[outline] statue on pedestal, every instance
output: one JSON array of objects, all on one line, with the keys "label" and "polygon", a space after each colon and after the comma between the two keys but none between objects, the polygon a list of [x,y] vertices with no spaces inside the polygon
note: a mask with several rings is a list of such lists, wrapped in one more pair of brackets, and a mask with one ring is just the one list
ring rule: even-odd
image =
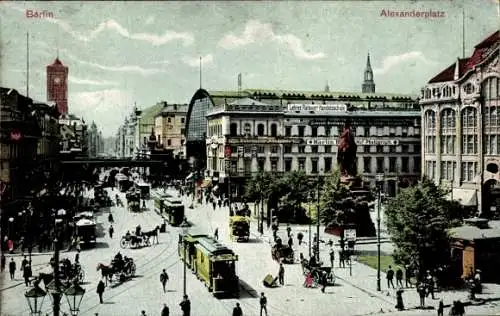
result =
[{"label": "statue on pedestal", "polygon": [[357,146],[355,142],[353,130],[352,132],[351,127],[351,122],[349,118],[344,123],[343,130],[337,141],[338,150],[337,153],[337,162],[340,168],[341,175],[344,177],[356,177],[357,173],[357,161],[356,156]]}]

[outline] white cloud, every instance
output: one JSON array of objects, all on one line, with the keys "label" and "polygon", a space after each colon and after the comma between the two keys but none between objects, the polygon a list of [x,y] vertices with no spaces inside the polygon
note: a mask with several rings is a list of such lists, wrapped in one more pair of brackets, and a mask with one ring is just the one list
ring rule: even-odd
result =
[{"label": "white cloud", "polygon": [[154,16],[150,16],[146,19],[145,24],[148,25],[153,24],[155,20],[155,17]]},{"label": "white cloud", "polygon": [[99,64],[92,62],[82,60],[78,58],[72,54],[66,49],[62,49],[68,57],[73,60],[79,63],[97,68],[103,70],[114,72],[121,72],[138,73],[144,75],[144,76],[153,74],[162,73],[166,72],[167,70],[163,68],[144,68],[136,65],[116,66],[108,66]]},{"label": "white cloud", "polygon": [[90,79],[78,78],[73,76],[69,76],[69,82],[75,84],[89,85],[102,86],[116,86],[119,84],[116,82],[104,80],[94,80]]},{"label": "white cloud", "polygon": [[[199,57],[195,58],[187,57],[183,57],[182,60],[183,62],[191,67],[199,67],[200,59]],[[202,59],[202,66],[205,66],[212,65],[214,59],[212,54],[208,54],[206,55],[201,57]]]},{"label": "white cloud", "polygon": [[88,92],[82,92],[72,93],[70,99],[70,107],[71,112],[78,116],[82,116],[89,125],[92,119],[102,131],[103,135],[107,137],[112,136],[116,133],[119,127],[123,122],[126,115],[130,114],[133,104],[133,96],[130,92],[116,89],[109,89],[105,90]]},{"label": "white cloud", "polygon": [[245,46],[250,44],[267,40],[279,43],[286,46],[287,48],[291,50],[296,58],[311,60],[324,58],[326,56],[323,52],[311,53],[305,50],[302,43],[302,40],[293,34],[289,34],[279,35],[274,33],[271,24],[261,22],[257,20],[248,21],[242,34],[238,36],[233,33],[228,34],[219,41],[219,46],[228,49],[233,49],[241,46]]},{"label": "white cloud", "polygon": [[434,63],[433,61],[427,59],[422,52],[418,51],[414,51],[412,52],[408,52],[398,55],[389,56],[385,57],[382,63],[382,66],[378,68],[374,68],[374,74],[384,75],[392,69],[404,63],[417,63],[417,62],[429,64]]}]

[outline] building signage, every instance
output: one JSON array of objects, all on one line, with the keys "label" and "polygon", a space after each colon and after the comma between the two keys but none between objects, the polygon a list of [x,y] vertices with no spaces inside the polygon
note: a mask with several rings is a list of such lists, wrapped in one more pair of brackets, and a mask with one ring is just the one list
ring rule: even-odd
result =
[{"label": "building signage", "polygon": [[[368,138],[356,138],[355,141],[357,145],[378,145],[395,146],[399,145],[399,140],[395,139],[388,139],[388,140]],[[337,145],[337,139],[324,139],[318,138],[320,139],[310,139],[306,140],[306,144],[309,145]]]},{"label": "building signage", "polygon": [[227,142],[231,144],[293,144],[291,143],[298,144],[303,142],[303,140],[301,139],[296,139],[274,138],[248,138],[250,139],[242,138],[232,138],[227,141]]},{"label": "building signage", "polygon": [[321,112],[343,112],[347,111],[347,108],[346,104],[288,104],[288,111],[290,112],[299,111],[303,111],[310,112],[308,111]]}]

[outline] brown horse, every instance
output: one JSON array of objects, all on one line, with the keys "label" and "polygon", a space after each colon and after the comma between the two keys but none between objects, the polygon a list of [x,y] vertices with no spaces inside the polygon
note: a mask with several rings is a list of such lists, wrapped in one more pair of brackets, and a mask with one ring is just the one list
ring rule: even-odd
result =
[{"label": "brown horse", "polygon": [[109,282],[112,282],[112,278],[114,274],[114,270],[113,266],[108,266],[101,263],[98,263],[96,271],[97,271],[101,270],[101,274],[102,278],[104,278],[106,282],[106,287],[109,279]]},{"label": "brown horse", "polygon": [[159,244],[159,238],[158,238],[160,226],[156,226],[153,230],[142,233],[142,236],[148,239],[148,241],[150,237],[153,237],[153,243],[156,239],[156,243]]}]

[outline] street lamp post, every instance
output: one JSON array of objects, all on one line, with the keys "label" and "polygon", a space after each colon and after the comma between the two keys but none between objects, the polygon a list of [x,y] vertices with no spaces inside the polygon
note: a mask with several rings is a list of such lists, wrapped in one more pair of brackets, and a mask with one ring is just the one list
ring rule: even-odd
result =
[{"label": "street lamp post", "polygon": [[[185,296],[187,292],[186,289],[186,267],[188,263],[186,255],[187,250],[187,246],[185,238],[183,238],[183,250],[184,258],[183,277],[183,292],[184,296]],[[186,218],[184,218],[184,220],[182,224],[179,226],[181,226],[183,235],[185,236],[188,234],[189,230],[189,223],[188,223]]]},{"label": "street lamp post", "polygon": [[380,269],[381,253],[380,249],[381,245],[380,240],[380,225],[381,217],[380,219],[381,201],[381,192],[384,179],[384,174],[377,174],[376,177],[376,183],[378,195],[377,208],[377,291],[381,291],[381,282]]},{"label": "street lamp post", "polygon": [[[316,241],[316,253],[315,255],[319,264],[320,260],[320,253],[319,249],[320,239],[320,197],[321,181],[321,177],[318,173],[317,193],[317,223],[316,227],[317,229],[316,236],[317,236]],[[322,170],[319,171],[322,172]]]},{"label": "street lamp post", "polygon": [[308,242],[309,248],[309,257],[310,259],[312,254],[311,251],[311,244],[312,226],[311,209],[311,203],[313,200],[313,194],[311,191],[309,195],[309,201],[308,205],[309,209],[309,244]]}]

